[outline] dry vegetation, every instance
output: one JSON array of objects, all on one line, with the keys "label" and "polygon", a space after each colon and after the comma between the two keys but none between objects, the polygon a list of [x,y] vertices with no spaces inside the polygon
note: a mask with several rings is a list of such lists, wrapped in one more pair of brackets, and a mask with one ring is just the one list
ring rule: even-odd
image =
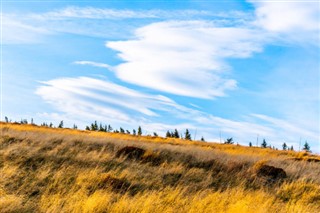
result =
[{"label": "dry vegetation", "polygon": [[280,212],[320,212],[320,157],[302,153],[228,145],[151,137],[140,137],[122,134],[92,132],[66,129],[57,129],[25,125],[1,123],[0,158],[0,212],[196,212]]}]

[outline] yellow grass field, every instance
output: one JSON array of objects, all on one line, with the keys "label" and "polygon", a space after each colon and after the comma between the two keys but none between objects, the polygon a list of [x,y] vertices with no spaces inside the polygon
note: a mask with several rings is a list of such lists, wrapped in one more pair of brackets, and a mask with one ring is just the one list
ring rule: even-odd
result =
[{"label": "yellow grass field", "polygon": [[320,157],[303,152],[281,151],[236,145],[231,145],[157,137],[137,136],[123,134],[51,128],[28,125],[1,123],[0,158],[0,212],[116,212],[195,212],[220,212],[285,213],[320,213]]}]

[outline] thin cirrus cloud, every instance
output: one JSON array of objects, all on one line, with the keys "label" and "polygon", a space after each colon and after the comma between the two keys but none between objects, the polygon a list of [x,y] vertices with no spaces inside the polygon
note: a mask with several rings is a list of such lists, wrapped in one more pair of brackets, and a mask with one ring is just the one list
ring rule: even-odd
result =
[{"label": "thin cirrus cloud", "polygon": [[58,19],[112,19],[162,19],[183,19],[193,17],[204,17],[233,18],[247,18],[247,14],[237,11],[232,11],[228,13],[214,13],[210,11],[204,10],[194,10],[190,9],[174,10],[163,10],[159,9],[143,10],[116,9],[107,8],[85,7],[80,7],[70,6],[65,8],[41,14],[33,14],[32,17],[39,19],[53,20]]},{"label": "thin cirrus cloud", "polygon": [[3,14],[1,14],[1,26],[2,36],[1,40],[2,44],[16,44],[33,43],[37,43],[41,42],[44,38],[44,37],[53,34],[49,30],[24,23],[23,21],[17,20],[11,16]]},{"label": "thin cirrus cloud", "polygon": [[103,63],[88,61],[76,61],[74,62],[73,63],[73,64],[82,65],[87,65],[95,67],[104,68],[108,70],[113,70],[113,67],[107,64]]},{"label": "thin cirrus cloud", "polygon": [[228,65],[225,61],[226,58],[245,58],[249,57],[254,53],[262,51],[263,36],[256,36],[257,32],[253,29],[230,27],[216,27],[213,22],[205,21],[167,21],[163,22],[155,23],[140,28],[135,31],[135,39],[123,41],[117,41],[107,42],[106,46],[118,52],[118,55],[124,62],[114,67],[117,77],[124,81],[164,92],[185,96],[209,99],[224,96],[228,90],[232,90],[236,88],[236,81],[229,76],[230,69]]}]

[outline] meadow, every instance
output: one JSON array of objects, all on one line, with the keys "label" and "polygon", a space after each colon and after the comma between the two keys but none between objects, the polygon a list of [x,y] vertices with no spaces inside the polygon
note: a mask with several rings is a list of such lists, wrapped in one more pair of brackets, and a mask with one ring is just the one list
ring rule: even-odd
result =
[{"label": "meadow", "polygon": [[127,134],[41,127],[28,124],[19,124],[1,123],[0,156],[0,212],[116,212],[218,212],[229,212],[240,213],[244,212],[267,213],[273,212],[282,213],[320,213],[320,157],[306,152],[282,151],[265,148],[184,140],[180,139],[144,136],[135,136]]}]

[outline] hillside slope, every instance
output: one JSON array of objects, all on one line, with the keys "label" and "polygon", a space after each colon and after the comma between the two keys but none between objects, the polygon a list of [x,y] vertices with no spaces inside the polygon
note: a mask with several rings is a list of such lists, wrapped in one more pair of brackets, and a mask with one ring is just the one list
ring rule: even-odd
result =
[{"label": "hillside slope", "polygon": [[1,123],[0,158],[0,212],[198,212],[320,212],[320,158],[309,154],[241,146],[189,141],[156,137],[141,137],[123,134],[107,133],[40,127],[36,126]]}]

